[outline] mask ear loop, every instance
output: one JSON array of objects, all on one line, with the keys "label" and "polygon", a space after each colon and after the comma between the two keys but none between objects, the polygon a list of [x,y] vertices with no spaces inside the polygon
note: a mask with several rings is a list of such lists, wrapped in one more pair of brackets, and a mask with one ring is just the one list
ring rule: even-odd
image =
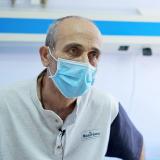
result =
[{"label": "mask ear loop", "polygon": [[[53,56],[49,47],[48,48],[49,54],[57,63],[58,60]],[[54,50],[54,49],[53,48],[53,50]]]},{"label": "mask ear loop", "polygon": [[[57,62],[59,61],[53,56],[49,47],[48,48],[48,52],[51,57]],[[50,75],[49,74],[49,78],[52,78],[53,75],[52,74],[49,66],[47,67],[48,69],[48,71]],[[54,49],[53,48],[53,50],[54,50]]]}]

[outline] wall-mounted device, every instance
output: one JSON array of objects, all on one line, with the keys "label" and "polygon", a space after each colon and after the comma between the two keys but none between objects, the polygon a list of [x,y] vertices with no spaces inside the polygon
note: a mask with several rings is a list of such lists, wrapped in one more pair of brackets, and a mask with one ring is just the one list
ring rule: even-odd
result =
[{"label": "wall-mounted device", "polygon": [[152,54],[152,49],[148,47],[142,49],[143,56],[151,56]]},{"label": "wall-mounted device", "polygon": [[118,50],[121,51],[128,51],[129,47],[128,45],[121,45],[123,46],[119,46]]}]

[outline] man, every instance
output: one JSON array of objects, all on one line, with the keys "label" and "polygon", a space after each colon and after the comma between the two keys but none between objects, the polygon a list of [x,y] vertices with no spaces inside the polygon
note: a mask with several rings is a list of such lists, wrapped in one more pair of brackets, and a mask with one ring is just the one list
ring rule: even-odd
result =
[{"label": "man", "polygon": [[122,106],[117,102],[108,94],[103,94],[91,86],[94,82],[102,42],[101,38],[101,34],[95,25],[85,18],[74,16],[70,16],[59,19],[55,24],[52,24],[47,35],[45,46],[40,47],[40,55],[42,63],[46,68],[38,77],[31,81],[17,84],[7,89],[1,90],[0,97],[0,160],[89,160],[102,160],[105,156],[118,157],[127,160],[143,160],[143,140],[141,135],[136,129],[129,119]]}]

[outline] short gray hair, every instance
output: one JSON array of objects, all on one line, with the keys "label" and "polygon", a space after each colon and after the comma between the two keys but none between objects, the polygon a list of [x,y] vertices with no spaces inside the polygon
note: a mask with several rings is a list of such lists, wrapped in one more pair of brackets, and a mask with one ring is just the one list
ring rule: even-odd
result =
[{"label": "short gray hair", "polygon": [[48,31],[45,42],[45,46],[48,46],[51,50],[55,47],[56,43],[56,34],[58,30],[57,31],[57,26],[63,21],[67,19],[73,18],[77,19],[81,19],[86,20],[92,23],[92,21],[86,18],[79,16],[65,16],[67,17],[63,17],[58,19],[53,23],[51,24],[48,30]]}]

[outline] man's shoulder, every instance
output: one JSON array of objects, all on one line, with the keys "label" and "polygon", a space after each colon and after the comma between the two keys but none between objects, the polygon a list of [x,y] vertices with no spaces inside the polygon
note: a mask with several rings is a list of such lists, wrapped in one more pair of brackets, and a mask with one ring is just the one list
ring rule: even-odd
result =
[{"label": "man's shoulder", "polygon": [[117,116],[119,108],[118,106],[119,102],[118,101],[113,95],[106,91],[106,92],[103,91],[94,87],[93,87],[90,92],[90,95],[88,99],[93,104],[94,104],[96,107],[97,105],[99,110],[100,108],[105,112],[109,113],[110,112],[112,116],[111,115],[113,121],[116,116]]},{"label": "man's shoulder", "polygon": [[35,80],[26,80],[24,81],[19,81],[11,84],[7,86],[1,86],[0,89],[0,95],[3,96],[12,95],[9,93],[18,92],[22,92],[23,90],[23,92],[27,91],[28,88],[29,90],[29,86],[33,85],[33,84]]},{"label": "man's shoulder", "polygon": [[90,95],[90,98],[96,101],[98,102],[96,103],[104,103],[102,102],[107,103],[117,103],[117,101],[115,97],[110,93],[106,91],[103,91],[97,88],[93,87],[92,87]]},{"label": "man's shoulder", "polygon": [[26,96],[28,93],[29,95],[30,89],[34,84],[35,82],[35,80],[26,80],[28,81],[23,81],[17,82],[7,86],[0,87],[0,107],[1,107],[7,103],[7,104],[10,103],[16,102],[16,100],[20,97]]}]

